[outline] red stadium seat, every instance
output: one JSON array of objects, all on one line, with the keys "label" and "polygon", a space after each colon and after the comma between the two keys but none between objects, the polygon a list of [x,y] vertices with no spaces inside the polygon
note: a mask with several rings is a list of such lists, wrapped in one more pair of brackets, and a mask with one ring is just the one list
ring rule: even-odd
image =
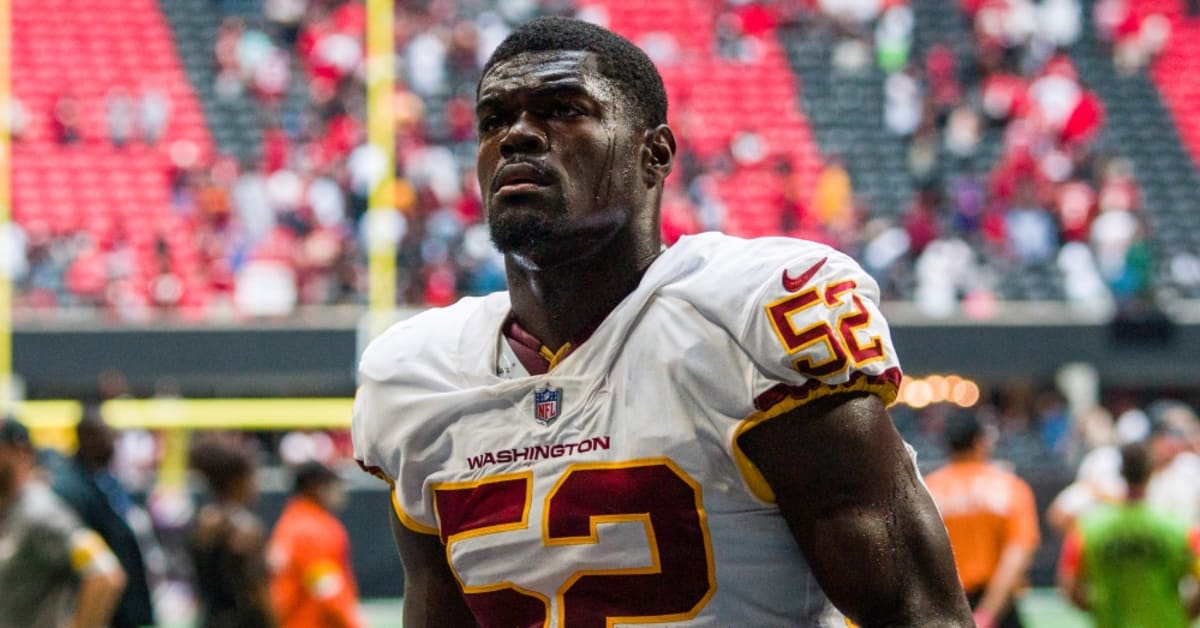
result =
[{"label": "red stadium seat", "polygon": [[1171,0],[1134,0],[1131,4],[1134,11],[1142,18],[1156,13],[1164,16],[1170,21],[1171,33],[1166,45],[1154,62],[1150,73],[1160,92],[1180,131],[1181,138],[1196,162],[1200,165],[1200,72],[1195,71],[1200,65],[1200,21],[1185,14],[1184,3]]},{"label": "red stadium seat", "polygon": [[[92,234],[103,248],[123,231],[133,245],[154,253],[151,230],[123,229],[122,222],[133,217],[144,223],[169,213],[169,184],[165,175],[169,166],[165,151],[133,143],[117,150],[108,142],[105,94],[114,87],[123,87],[135,95],[142,76],[152,76],[166,84],[172,115],[163,145],[184,137],[198,144],[203,154],[212,154],[213,143],[196,98],[178,60],[168,27],[155,0],[13,0],[13,59],[12,82],[14,92],[31,115],[25,137],[13,145],[13,214],[20,222],[45,223],[58,234],[83,228]],[[58,98],[70,92],[80,100],[82,142],[70,146],[56,143],[51,112]],[[190,241],[190,225],[183,223],[183,239]]]},{"label": "red stadium seat", "polygon": [[[710,43],[715,39],[712,6],[700,0],[680,0],[673,2],[644,2],[640,0],[598,0],[588,3],[605,8],[611,28],[637,42],[646,34],[659,32],[672,35],[682,55],[691,55],[687,62],[660,68],[668,94],[672,97],[672,123],[678,126],[683,119],[695,120],[695,128],[688,128],[680,148],[705,158],[728,153],[731,139],[740,132],[754,132],[766,140],[771,155],[796,165],[805,191],[809,190],[820,167],[819,151],[803,116],[796,106],[797,96],[796,79],[778,42],[771,36],[762,37],[764,57],[755,63],[740,63],[717,58]],[[760,235],[779,232],[779,211],[773,204],[783,181],[771,170],[756,171],[746,177],[740,167],[721,182],[719,195],[729,214],[724,230],[738,235]]]}]

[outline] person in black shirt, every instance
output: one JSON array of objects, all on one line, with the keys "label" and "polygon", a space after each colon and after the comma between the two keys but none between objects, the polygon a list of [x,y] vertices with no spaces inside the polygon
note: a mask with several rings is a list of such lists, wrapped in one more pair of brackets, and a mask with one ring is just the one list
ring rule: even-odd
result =
[{"label": "person in black shirt", "polygon": [[142,546],[132,521],[135,516],[141,522],[142,536],[152,540],[153,532],[149,519],[111,472],[110,467],[114,452],[115,433],[97,413],[86,413],[75,429],[79,448],[70,460],[62,462],[54,472],[53,489],[76,513],[85,525],[95,531],[116,555],[127,578],[127,584],[111,620],[112,628],[137,628],[155,624],[151,593]]},{"label": "person in black shirt", "polygon": [[193,562],[201,619],[200,628],[264,628],[276,625],[270,609],[268,577],[265,558],[265,529],[260,519],[250,509],[258,494],[252,457],[246,447],[232,436],[211,435],[199,441],[190,453],[190,464],[206,479],[212,499],[198,511],[189,538],[189,552]]}]

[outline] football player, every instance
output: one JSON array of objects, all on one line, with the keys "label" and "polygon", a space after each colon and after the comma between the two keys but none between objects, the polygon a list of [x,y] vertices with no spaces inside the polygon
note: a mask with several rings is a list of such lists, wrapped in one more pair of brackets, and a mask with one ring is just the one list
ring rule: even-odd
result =
[{"label": "football player", "polygon": [[611,626],[624,624],[754,626],[845,626],[840,611],[862,626],[971,626],[940,517],[885,409],[895,396],[901,373],[873,280],[846,256],[820,244],[784,238],[744,240],[713,233],[685,238],[663,249],[658,206],[677,151],[661,78],[646,55],[628,41],[592,24],[546,17],[517,28],[492,54],[477,90],[478,174],[493,241],[505,257],[509,291],[429,310],[395,325],[373,342],[362,357],[352,433],[356,455],[363,467],[392,483],[393,525],[405,572],[405,626]]}]

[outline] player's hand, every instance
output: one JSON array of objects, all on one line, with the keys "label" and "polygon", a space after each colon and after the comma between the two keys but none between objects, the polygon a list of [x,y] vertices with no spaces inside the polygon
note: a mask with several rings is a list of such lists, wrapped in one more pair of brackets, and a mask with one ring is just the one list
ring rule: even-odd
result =
[{"label": "player's hand", "polygon": [[973,613],[973,618],[977,628],[996,628],[996,619],[990,612],[980,609],[976,609]]}]

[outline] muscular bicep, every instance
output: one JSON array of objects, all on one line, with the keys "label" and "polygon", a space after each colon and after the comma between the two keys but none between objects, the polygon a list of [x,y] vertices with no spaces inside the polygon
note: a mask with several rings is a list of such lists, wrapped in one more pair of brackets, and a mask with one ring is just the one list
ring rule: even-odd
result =
[{"label": "muscular bicep", "polygon": [[407,627],[474,626],[476,622],[465,603],[461,589],[448,564],[444,546],[438,536],[413,531],[402,525],[393,509],[389,509],[389,518],[394,539],[400,554],[405,576],[403,624]]},{"label": "muscular bicep", "polygon": [[749,430],[739,438],[739,445],[773,489],[779,506],[815,576],[833,603],[860,625],[971,626],[970,613],[957,578],[944,525],[880,399],[867,394],[849,394],[819,400]]}]

